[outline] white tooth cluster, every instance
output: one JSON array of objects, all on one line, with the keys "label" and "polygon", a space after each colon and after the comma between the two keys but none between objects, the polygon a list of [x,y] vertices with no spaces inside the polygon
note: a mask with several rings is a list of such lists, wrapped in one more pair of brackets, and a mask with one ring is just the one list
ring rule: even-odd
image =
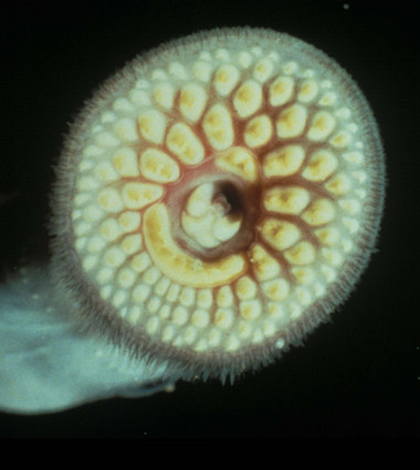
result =
[{"label": "white tooth cluster", "polygon": [[[154,341],[180,350],[187,349],[203,354],[213,351],[233,352],[271,340],[283,348],[282,332],[301,318],[310,306],[323,298],[357,250],[357,239],[367,221],[364,210],[370,191],[373,170],[366,162],[372,157],[365,152],[367,134],[352,100],[341,87],[341,75],[324,68],[302,49],[281,47],[265,39],[258,47],[245,47],[246,39],[229,38],[223,46],[212,41],[197,48],[185,45],[173,57],[164,54],[164,60],[153,59],[151,65],[139,63],[136,77],[127,91],[127,85],[116,91],[107,109],[98,115],[85,135],[77,169],[72,214],[76,250],[84,270],[100,295],[130,327],[144,332]],[[233,240],[240,234],[248,207],[234,220],[215,198],[214,174],[243,182],[242,187],[258,188],[259,199],[252,201],[258,212],[249,246],[207,261],[188,251],[188,244],[180,245],[174,229],[183,231],[183,240],[209,251]],[[184,180],[190,182],[190,172],[197,176],[179,210],[174,210],[172,202],[180,191]]]}]

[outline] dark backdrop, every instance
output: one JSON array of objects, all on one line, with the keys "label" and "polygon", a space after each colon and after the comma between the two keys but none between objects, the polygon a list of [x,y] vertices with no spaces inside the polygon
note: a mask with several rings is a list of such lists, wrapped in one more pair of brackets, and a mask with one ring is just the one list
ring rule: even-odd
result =
[{"label": "dark backdrop", "polygon": [[0,4],[1,103],[0,120],[0,229],[3,239],[0,245],[0,260],[10,264],[18,257],[46,249],[44,222],[48,209],[47,190],[53,178],[52,165],[56,160],[69,123],[98,84],[136,55],[167,40],[212,27],[246,25],[268,27],[294,35],[324,50],[350,72],[365,93],[377,117],[384,141],[389,182],[385,215],[377,252],[356,291],[329,323],[322,326],[306,341],[305,346],[291,351],[282,360],[258,373],[245,376],[234,385],[220,385],[217,381],[200,384],[179,383],[176,392],[138,400],[112,400],[95,403],[57,414],[34,417],[0,414],[0,437],[124,437],[147,438],[362,436],[402,437],[419,435],[415,403],[419,393],[419,263],[419,127],[419,11],[415,1],[358,0],[336,1],[229,1],[152,0],[116,1],[41,1],[3,0]]}]

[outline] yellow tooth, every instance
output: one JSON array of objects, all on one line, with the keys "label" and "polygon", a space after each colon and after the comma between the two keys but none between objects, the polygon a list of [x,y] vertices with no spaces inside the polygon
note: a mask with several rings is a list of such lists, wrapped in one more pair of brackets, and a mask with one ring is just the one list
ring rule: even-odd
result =
[{"label": "yellow tooth", "polygon": [[345,200],[339,201],[339,205],[345,210],[349,212],[349,213],[353,215],[356,214],[361,211],[361,205],[359,201],[352,199],[348,199],[350,200]]},{"label": "yellow tooth", "polygon": [[314,80],[309,79],[304,81],[301,86],[297,96],[298,100],[302,102],[307,103],[314,99],[318,92],[318,85],[316,81]]},{"label": "yellow tooth", "polygon": [[284,72],[289,75],[294,74],[296,74],[297,70],[298,70],[299,66],[295,61],[290,61],[285,64],[283,68]]},{"label": "yellow tooth", "polygon": [[[167,277],[162,277],[159,281],[155,287],[154,291],[159,297],[163,297],[166,293],[170,285],[170,281]],[[165,317],[166,319],[165,313],[168,314],[168,309],[164,308],[166,309],[161,310],[161,317]]]},{"label": "yellow tooth", "polygon": [[320,111],[314,116],[310,127],[308,131],[307,136],[310,140],[317,141],[321,141],[327,138],[331,134],[335,127],[336,121],[334,117],[328,112],[324,111]]},{"label": "yellow tooth", "polygon": [[338,175],[329,180],[325,185],[325,188],[329,191],[335,194],[340,196],[346,194],[351,188],[351,181],[346,175],[342,174],[338,174]]},{"label": "yellow tooth", "polygon": [[183,123],[178,122],[172,126],[168,133],[166,141],[168,147],[171,152],[178,157],[181,162],[187,165],[194,165],[203,161],[204,157],[204,149],[199,139],[191,129],[190,127]]},{"label": "yellow tooth", "polygon": [[311,284],[314,280],[316,276],[314,270],[310,268],[304,267],[300,267],[298,268],[293,268],[291,271],[298,283],[303,284]]},{"label": "yellow tooth", "polygon": [[325,259],[332,265],[336,267],[340,265],[342,263],[343,259],[343,258],[342,254],[334,250],[325,248],[321,250],[321,252]]},{"label": "yellow tooth", "polygon": [[133,289],[132,294],[132,299],[133,299],[135,303],[141,304],[142,303],[147,299],[151,292],[151,287],[143,284],[140,284]]},{"label": "yellow tooth", "polygon": [[134,234],[132,235],[126,236],[122,241],[120,246],[124,252],[130,255],[135,253],[139,251],[142,247],[142,236],[139,234]]},{"label": "yellow tooth", "polygon": [[252,300],[250,301],[244,301],[240,302],[239,307],[240,313],[242,318],[246,320],[254,320],[260,316],[262,312],[262,306],[260,301],[256,300]]},{"label": "yellow tooth", "polygon": [[296,137],[300,135],[303,131],[305,127],[307,118],[307,112],[306,108],[299,104],[295,104],[290,106],[281,112],[277,120],[277,134],[279,138],[287,138]]},{"label": "yellow tooth", "polygon": [[352,135],[347,132],[343,131],[339,131],[337,134],[332,137],[329,141],[331,145],[337,148],[344,148],[348,147],[352,140]]},{"label": "yellow tooth", "polygon": [[236,85],[239,78],[239,73],[238,69],[234,66],[229,64],[225,64],[220,66],[215,73],[213,80],[214,86],[220,95],[225,96],[229,95],[230,93]]},{"label": "yellow tooth", "polygon": [[261,245],[257,244],[252,247],[249,253],[250,260],[252,264],[253,271],[255,275],[259,281],[265,281],[277,277],[281,270],[279,262],[270,255],[267,252]]},{"label": "yellow tooth", "polygon": [[197,287],[213,287],[229,283],[234,279],[240,276],[246,268],[245,257],[241,254],[235,254],[216,261],[210,262],[201,261],[185,252],[180,249],[173,239],[171,233],[170,219],[166,207],[162,204],[156,204],[147,210],[144,216],[144,233],[146,245],[151,256],[155,264],[160,270],[164,274],[171,279],[173,279],[182,284]]},{"label": "yellow tooth", "polygon": [[254,155],[247,149],[240,147],[234,147],[219,154],[216,159],[215,162],[218,167],[224,171],[232,173],[250,182],[256,182],[259,176],[258,163]]},{"label": "yellow tooth", "polygon": [[181,304],[187,307],[189,307],[193,305],[195,301],[195,291],[193,288],[189,287],[184,287],[181,291],[180,293],[179,300]]},{"label": "yellow tooth", "polygon": [[209,313],[205,310],[199,309],[194,311],[191,317],[191,324],[198,328],[204,328],[208,325],[210,321],[210,317]]},{"label": "yellow tooth", "polygon": [[330,151],[321,149],[322,150],[315,151],[311,156],[305,168],[302,172],[303,177],[308,180],[317,182],[322,181],[329,177],[336,169],[338,165],[338,161],[334,154]]},{"label": "yellow tooth", "polygon": [[239,88],[236,92],[233,98],[233,105],[238,114],[242,118],[248,117],[253,114],[261,107],[263,98],[261,86],[253,80],[246,80]]},{"label": "yellow tooth", "polygon": [[210,310],[211,307],[213,303],[213,293],[211,289],[207,288],[206,289],[202,289],[198,290],[197,295],[197,306],[203,309]]},{"label": "yellow tooth", "polygon": [[141,136],[148,141],[152,143],[158,144],[162,143],[164,138],[166,127],[166,119],[164,115],[160,112],[155,110],[149,110],[141,113],[137,119],[137,122]]},{"label": "yellow tooth", "polygon": [[240,300],[249,300],[254,298],[257,294],[257,286],[255,282],[248,276],[242,276],[237,282],[235,287],[235,291],[237,296]]},{"label": "yellow tooth", "polygon": [[137,153],[133,149],[129,148],[121,148],[116,152],[112,158],[112,163],[114,168],[121,176],[128,177],[134,177],[139,175],[138,163],[137,158]]},{"label": "yellow tooth", "polygon": [[105,253],[104,258],[105,262],[108,266],[112,268],[116,268],[122,265],[126,258],[126,255],[120,248],[116,247],[112,247]]},{"label": "yellow tooth", "polygon": [[118,282],[119,286],[125,289],[127,289],[131,287],[134,283],[137,277],[137,274],[132,270],[128,268],[124,268],[126,269],[121,270],[119,274],[118,275]]},{"label": "yellow tooth", "polygon": [[174,182],[178,180],[180,176],[180,168],[176,161],[174,160],[161,150],[150,148],[142,153],[139,164],[140,170],[144,177],[152,181],[159,183],[165,183]]},{"label": "yellow tooth", "polygon": [[289,249],[285,252],[286,259],[292,264],[297,265],[305,265],[313,263],[315,259],[316,255],[316,251],[313,245],[306,241],[301,241],[293,247]]},{"label": "yellow tooth", "polygon": [[122,234],[122,232],[121,228],[117,222],[113,219],[107,219],[101,224],[100,229],[100,234],[104,240],[109,241],[107,242],[112,242]]},{"label": "yellow tooth", "polygon": [[102,209],[103,209],[107,212],[113,213],[118,212],[123,209],[123,202],[117,190],[110,188],[105,188],[99,192],[97,198],[98,202]]},{"label": "yellow tooth", "polygon": [[141,209],[146,206],[158,200],[162,196],[164,191],[162,187],[158,185],[154,184],[133,182],[129,182],[124,185],[122,191],[122,198],[124,202],[125,207],[129,209]]},{"label": "yellow tooth", "polygon": [[181,112],[184,117],[192,122],[196,122],[201,116],[203,112],[207,102],[207,96],[206,92],[203,87],[197,84],[193,83],[188,84],[183,86],[180,91],[179,106]]},{"label": "yellow tooth", "polygon": [[264,157],[262,168],[263,172],[266,177],[289,176],[297,172],[304,160],[305,154],[303,147],[296,145],[289,145],[285,147],[271,152]]},{"label": "yellow tooth", "polygon": [[131,266],[135,271],[139,273],[145,271],[151,264],[151,260],[149,256],[146,252],[142,252],[131,259]]},{"label": "yellow tooth", "polygon": [[310,202],[310,194],[306,189],[298,187],[285,187],[275,186],[275,187],[268,189],[263,196],[263,200],[264,206],[267,210],[281,213],[298,215]]},{"label": "yellow tooth", "polygon": [[276,280],[269,281],[262,284],[262,289],[265,295],[272,300],[277,301],[281,301],[286,299],[290,292],[290,286],[288,282],[284,279],[274,279]]},{"label": "yellow tooth", "polygon": [[319,105],[324,106],[329,106],[333,105],[336,101],[337,100],[337,96],[336,93],[332,92],[327,92],[326,94],[322,96],[322,97],[319,101]]},{"label": "yellow tooth", "polygon": [[321,198],[310,204],[310,205],[304,212],[301,217],[307,223],[312,226],[317,226],[325,224],[332,221],[335,218],[336,214],[335,204],[328,199]]},{"label": "yellow tooth", "polygon": [[267,242],[279,251],[286,249],[295,244],[301,238],[301,233],[297,226],[289,222],[280,220],[273,218],[266,218],[261,222],[260,228],[262,235]]},{"label": "yellow tooth", "polygon": [[210,144],[215,150],[225,150],[233,144],[234,136],[234,130],[231,116],[228,109],[224,106],[220,104],[215,104],[206,113],[203,120],[203,129]]},{"label": "yellow tooth", "polygon": [[114,123],[113,126],[114,130],[119,139],[123,142],[131,143],[137,141],[138,137],[137,132],[135,121],[131,119],[127,118],[123,118]]},{"label": "yellow tooth", "polygon": [[234,301],[234,296],[232,290],[230,286],[223,286],[218,290],[216,298],[217,306],[222,308],[225,307],[231,307]]},{"label": "yellow tooth", "polygon": [[270,140],[272,136],[273,128],[271,119],[266,115],[262,115],[254,118],[249,121],[245,127],[244,136],[245,143],[252,148],[259,147],[266,144]]},{"label": "yellow tooth", "polygon": [[269,89],[269,101],[272,106],[281,106],[285,104],[290,101],[293,95],[294,89],[294,82],[292,78],[288,77],[279,77],[272,83]]},{"label": "yellow tooth", "polygon": [[210,80],[212,72],[212,67],[210,63],[202,61],[196,61],[192,68],[192,76],[198,80],[202,81],[202,82],[206,83]]},{"label": "yellow tooth", "polygon": [[109,162],[102,162],[97,165],[96,166],[94,172],[95,176],[104,183],[106,184],[117,180],[119,177],[118,173],[117,173]]},{"label": "yellow tooth", "polygon": [[354,164],[358,165],[362,164],[364,160],[364,154],[358,151],[353,151],[355,152],[348,152],[343,154],[343,158],[349,162]]},{"label": "yellow tooth", "polygon": [[174,96],[175,92],[174,88],[170,83],[163,82],[156,85],[153,90],[152,95],[156,102],[164,108],[168,110],[172,108],[174,100]]},{"label": "yellow tooth", "polygon": [[274,66],[272,61],[271,60],[267,58],[262,58],[264,59],[259,60],[255,66],[253,74],[254,78],[261,82],[265,82],[271,75],[273,72]]},{"label": "yellow tooth", "polygon": [[141,217],[140,213],[136,212],[126,211],[119,216],[118,221],[119,224],[123,231],[127,232],[131,232],[135,230],[139,227],[141,221]]},{"label": "yellow tooth", "polygon": [[315,234],[319,240],[322,244],[330,246],[338,243],[340,239],[340,233],[338,229],[333,227],[326,227],[319,229],[315,230]]},{"label": "yellow tooth", "polygon": [[214,322],[216,326],[222,329],[226,329],[232,326],[234,319],[234,313],[232,309],[224,308],[219,308],[216,310]]}]

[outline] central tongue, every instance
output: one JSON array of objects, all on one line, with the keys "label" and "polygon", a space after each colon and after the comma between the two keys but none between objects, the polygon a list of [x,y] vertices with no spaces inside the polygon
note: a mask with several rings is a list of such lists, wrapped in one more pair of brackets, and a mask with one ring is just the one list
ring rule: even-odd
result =
[{"label": "central tongue", "polygon": [[193,190],[189,196],[186,203],[185,208],[182,213],[181,224],[186,235],[200,247],[206,250],[218,247],[235,237],[240,229],[243,219],[243,215],[237,191],[233,184],[217,182],[208,182],[200,185]]}]

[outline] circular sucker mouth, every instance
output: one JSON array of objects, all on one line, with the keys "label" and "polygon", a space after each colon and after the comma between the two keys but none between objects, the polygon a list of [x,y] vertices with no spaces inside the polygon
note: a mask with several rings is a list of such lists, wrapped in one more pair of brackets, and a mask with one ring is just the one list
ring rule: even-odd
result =
[{"label": "circular sucker mouth", "polygon": [[376,124],[365,98],[345,71],[323,53],[292,36],[261,29],[237,28],[211,31],[166,44],[128,65],[96,94],[74,126],[62,156],[54,196],[55,270],[60,281],[78,304],[91,327],[140,356],[169,361],[183,376],[232,376],[269,362],[312,330],[346,298],[362,272],[373,249],[383,205],[384,171],[383,154]]}]

